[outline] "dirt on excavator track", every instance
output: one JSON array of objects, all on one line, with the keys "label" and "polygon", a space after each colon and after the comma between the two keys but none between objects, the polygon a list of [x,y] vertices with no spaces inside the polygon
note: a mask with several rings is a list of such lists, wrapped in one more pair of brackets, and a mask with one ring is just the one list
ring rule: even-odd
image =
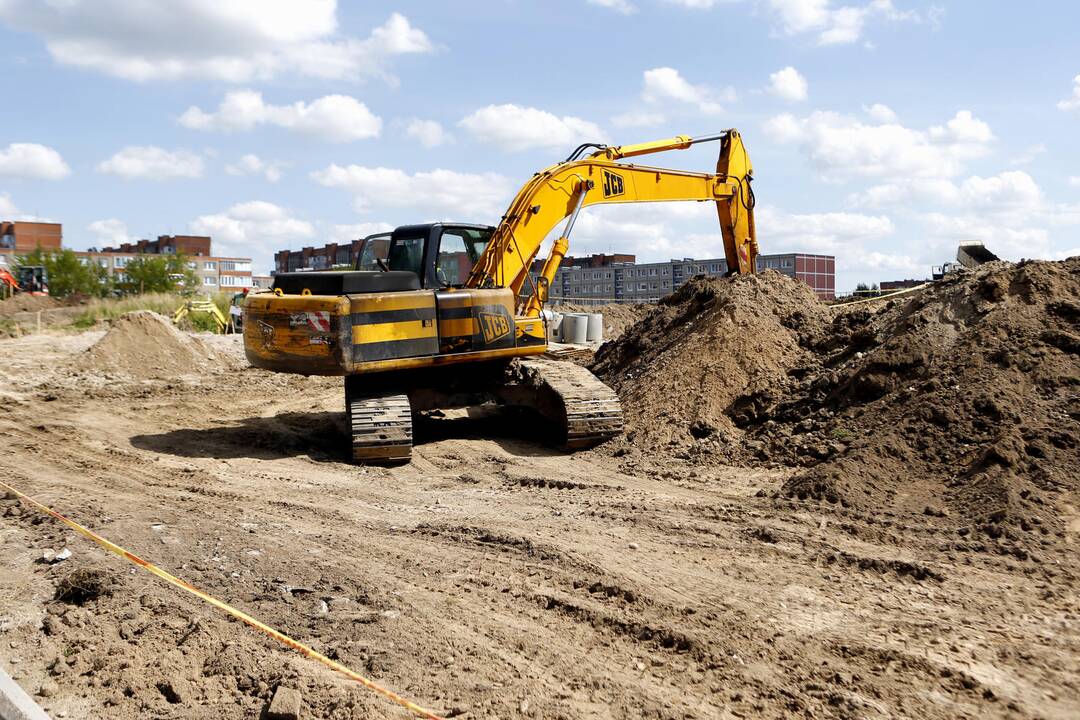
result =
[{"label": "dirt on excavator track", "polygon": [[[629,433],[594,450],[568,455],[545,446],[516,414],[494,409],[418,417],[412,463],[390,469],[350,465],[340,379],[277,375],[245,367],[238,338],[198,337],[216,360],[149,375],[97,359],[102,333],[32,335],[0,341],[0,477],[105,536],[444,716],[476,718],[977,717],[1068,718],[1080,702],[1080,640],[1076,604],[1080,524],[1077,471],[1077,261],[993,266],[900,299],[833,310],[775,272],[723,281],[696,280],[602,349],[593,367],[621,395]],[[56,717],[175,718],[259,717],[278,685],[299,689],[305,718],[406,718],[408,713],[172,589],[10,498],[0,500],[0,663]],[[160,340],[142,344],[143,360],[166,367]],[[42,554],[66,547],[72,557],[50,563]]]}]

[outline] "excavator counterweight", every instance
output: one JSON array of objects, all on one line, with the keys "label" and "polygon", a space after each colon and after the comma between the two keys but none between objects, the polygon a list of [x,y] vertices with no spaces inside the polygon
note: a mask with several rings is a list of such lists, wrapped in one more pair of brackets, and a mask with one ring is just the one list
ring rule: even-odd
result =
[{"label": "excavator counterweight", "polygon": [[[378,259],[379,271],[347,271],[282,273],[276,276],[272,292],[250,294],[244,304],[244,345],[251,364],[278,372],[344,376],[348,426],[356,462],[408,461],[412,440],[412,414],[418,410],[470,406],[490,402],[531,407],[553,422],[559,442],[570,450],[595,444],[622,432],[622,420],[617,395],[586,370],[575,365],[535,358],[547,351],[547,330],[542,310],[549,288],[568,249],[575,221],[584,207],[600,204],[678,201],[715,202],[730,273],[754,273],[757,251],[753,214],[752,167],[738,131],[697,138],[684,136],[625,146],[582,145],[568,159],[534,175],[518,192],[497,226],[442,223],[403,226],[377,237],[387,256]],[[698,173],[635,165],[624,160],[665,151],[682,150],[710,140],[721,143],[715,173]],[[557,225],[565,222],[535,278],[531,270],[544,241]]]}]

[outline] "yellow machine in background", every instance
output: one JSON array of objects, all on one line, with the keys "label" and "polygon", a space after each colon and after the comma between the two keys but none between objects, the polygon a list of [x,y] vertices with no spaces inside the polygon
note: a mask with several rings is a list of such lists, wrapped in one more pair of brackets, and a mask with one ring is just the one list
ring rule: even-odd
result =
[{"label": "yellow machine in background", "polygon": [[[753,216],[752,167],[739,133],[731,130],[701,139],[684,136],[648,143],[621,146],[581,145],[568,159],[534,175],[519,191],[498,226],[439,223],[398,227],[391,235],[382,271],[306,272],[277,274],[273,292],[250,295],[245,304],[244,339],[247,357],[253,365],[280,372],[345,376],[346,404],[355,460],[370,462],[407,460],[412,449],[412,412],[423,409],[469,406],[491,401],[532,407],[553,421],[560,442],[571,449],[596,444],[622,431],[621,409],[614,392],[580,366],[534,358],[548,350],[542,310],[551,283],[568,248],[570,234],[582,207],[599,204],[674,201],[710,201],[716,204],[729,272],[754,273],[758,251]],[[721,142],[716,173],[694,173],[618,162],[643,155],[687,148],[709,140]],[[564,219],[564,226],[535,278],[530,271],[546,237]]]},{"label": "yellow machine in background", "polygon": [[224,333],[227,327],[227,320],[213,301],[208,297],[188,300],[175,311],[173,317],[173,323],[180,323],[183,319],[193,315],[205,315],[211,318],[215,328],[215,332]]}]

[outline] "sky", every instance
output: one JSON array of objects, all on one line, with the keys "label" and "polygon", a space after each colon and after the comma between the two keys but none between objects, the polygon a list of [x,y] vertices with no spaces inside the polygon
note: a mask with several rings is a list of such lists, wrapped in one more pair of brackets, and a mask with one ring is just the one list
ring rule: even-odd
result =
[{"label": "sky", "polygon": [[[1060,258],[1080,254],[1080,52],[1075,41],[1080,4],[1048,1],[1018,11],[1016,3],[990,0],[481,0],[340,3],[330,0],[0,0],[0,219],[46,219],[63,223],[65,245],[79,250],[164,234],[210,234],[217,254],[253,257],[256,272],[269,272],[275,250],[347,240],[408,223],[444,220],[495,224],[520,185],[583,142],[628,143],[739,128],[753,161],[759,243],[762,253],[811,252],[837,256],[837,290],[851,290],[857,283],[928,276],[931,266],[953,259],[960,241],[980,240],[1005,259]],[[643,261],[724,256],[714,208],[705,202],[588,207],[574,228],[570,253],[631,252]],[[647,158],[647,164],[708,172],[715,168],[716,143]]]}]

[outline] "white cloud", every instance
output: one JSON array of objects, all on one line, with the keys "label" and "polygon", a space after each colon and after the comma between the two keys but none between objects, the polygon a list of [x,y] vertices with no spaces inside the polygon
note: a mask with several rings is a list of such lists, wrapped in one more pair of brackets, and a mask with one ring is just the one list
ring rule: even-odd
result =
[{"label": "white cloud", "polygon": [[[878,18],[892,22],[906,21],[923,23],[923,19],[916,11],[898,11],[890,0],[872,0],[866,4],[835,7],[830,0],[768,0],[768,6],[776,18],[784,35],[793,36],[812,33],[817,34],[817,43],[824,46],[856,43],[862,36],[866,22],[873,18]],[[940,13],[931,13],[926,20],[936,26],[940,23]]]},{"label": "white cloud", "polygon": [[221,213],[199,216],[189,224],[192,234],[212,236],[218,255],[253,258],[257,270],[273,267],[273,253],[286,247],[294,247],[301,242],[311,240],[316,234],[314,226],[310,222],[292,216],[288,210],[273,203],[258,200],[236,204]]},{"label": "white cloud", "polygon": [[1050,258],[1052,254],[1049,232],[1046,228],[1031,224],[1003,225],[999,219],[975,214],[963,214],[957,215],[934,212],[922,216],[926,234],[938,240],[942,246],[952,250],[962,241],[981,241],[994,253],[1006,259],[1017,260],[1021,258]]},{"label": "white cloud", "polygon": [[1016,210],[1034,211],[1043,206],[1044,200],[1041,190],[1030,175],[1021,171],[1006,171],[990,177],[971,176],[959,183],[945,178],[929,178],[894,182],[875,186],[851,196],[850,201],[855,206],[877,208],[920,206],[929,205],[962,209],[1001,212]]},{"label": "white cloud", "polygon": [[384,68],[394,55],[429,52],[434,49],[428,37],[397,12],[363,39],[337,36],[337,0],[265,0],[256,3],[243,0],[171,0],[167,2],[134,2],[127,0],[65,0],[45,3],[34,0],[5,0],[0,3],[0,21],[16,29],[41,35],[54,61],[136,81],[206,78],[241,83],[290,73],[326,79],[355,79],[376,75],[392,80]]},{"label": "white cloud", "polygon": [[666,118],[663,113],[644,110],[633,110],[613,116],[610,120],[612,125],[619,128],[644,128],[655,127],[666,122]]},{"label": "white cloud", "polygon": [[1076,111],[1080,111],[1080,75],[1073,77],[1073,86],[1071,96],[1058,102],[1057,106],[1060,110],[1068,112]]},{"label": "white cloud", "polygon": [[851,116],[819,111],[801,119],[785,113],[765,122],[764,130],[775,142],[798,144],[802,152],[827,180],[845,179],[853,176],[884,177],[907,175],[922,177],[951,177],[961,172],[964,161],[983,156],[988,153],[995,139],[988,125],[967,111],[960,111],[943,126],[935,126],[926,131],[914,130],[895,123],[867,124]]},{"label": "white cloud", "polygon": [[694,9],[709,9],[716,5],[719,0],[666,0],[670,3],[680,5],[687,8]]},{"label": "white cloud", "polygon": [[130,235],[126,223],[119,219],[113,218],[109,218],[91,222],[87,228],[90,233],[94,235],[98,243],[104,246],[113,246],[126,242],[130,242],[134,239]]},{"label": "white cloud", "polygon": [[429,213],[429,217],[439,216],[479,222],[494,222],[504,211],[513,187],[509,179],[494,173],[471,174],[440,169],[412,174],[396,168],[333,165],[310,174],[322,186],[342,188],[354,194],[356,208],[361,211],[406,207]]},{"label": "white cloud", "polygon": [[724,111],[720,102],[729,102],[735,100],[735,91],[730,87],[718,92],[701,85],[694,85],[687,81],[676,69],[669,67],[659,67],[644,71],[642,97],[647,103],[664,104],[675,102],[696,106],[699,111],[706,114],[718,114]]},{"label": "white cloud", "polygon": [[896,114],[892,109],[885,105],[880,103],[875,103],[869,106],[864,105],[863,110],[871,119],[880,123],[893,123],[897,122],[898,118]]},{"label": "white cloud", "polygon": [[26,179],[59,180],[71,175],[71,169],[55,149],[35,143],[13,143],[4,148],[0,148],[0,176],[5,176]]},{"label": "white cloud", "polygon": [[0,217],[9,220],[17,216],[19,211],[8,193],[0,193]]},{"label": "white cloud", "polygon": [[347,142],[379,136],[383,122],[363,104],[351,96],[330,95],[319,98],[309,104],[301,101],[288,105],[275,105],[264,102],[261,92],[249,90],[228,92],[215,112],[206,112],[193,105],[179,117],[179,123],[185,127],[198,130],[235,131],[246,131],[261,125],[273,125],[334,142]]},{"label": "white cloud", "polygon": [[770,75],[770,82],[767,91],[771,94],[789,102],[798,102],[805,101],[808,96],[808,82],[793,66],[788,66]]},{"label": "white cloud", "polygon": [[951,144],[970,145],[983,145],[995,139],[988,124],[974,117],[970,111],[965,110],[959,112],[943,126],[935,126],[930,128],[930,137],[939,142],[943,141]]},{"label": "white cloud", "polygon": [[586,0],[590,4],[595,5],[611,9],[623,14],[632,14],[637,11],[636,7],[626,0]]},{"label": "white cloud", "polygon": [[282,178],[282,168],[286,165],[282,162],[274,160],[266,161],[253,154],[244,154],[237,162],[225,165],[225,170],[227,174],[235,176],[261,175],[270,182],[275,183]]},{"label": "white cloud", "polygon": [[200,178],[203,173],[203,161],[201,157],[187,150],[181,149],[171,151],[155,146],[128,146],[97,165],[97,172],[111,174],[130,179],[166,180],[180,178]]},{"label": "white cloud", "polygon": [[1010,164],[1015,166],[1029,164],[1037,157],[1047,152],[1047,146],[1043,143],[1038,143],[1029,146],[1011,160]]},{"label": "white cloud", "polygon": [[384,222],[363,222],[348,224],[334,224],[330,229],[328,235],[329,242],[344,243],[363,238],[373,234],[392,231],[395,226]]},{"label": "white cloud", "polygon": [[1005,259],[1016,260],[1022,257],[1047,259],[1058,256],[1050,228],[1080,224],[1080,205],[1055,204],[1048,200],[1032,176],[1023,171],[1009,170],[987,177],[973,175],[959,182],[944,178],[927,178],[902,180],[872,187],[849,198],[853,205],[864,207],[889,208],[906,215],[913,226],[912,230],[927,261],[936,264],[950,260],[958,242],[977,240],[984,242],[993,251]]},{"label": "white cloud", "polygon": [[433,148],[451,142],[453,139],[437,121],[414,118],[408,122],[405,132],[407,136],[416,140],[425,148]]},{"label": "white cloud", "polygon": [[539,147],[571,150],[575,146],[583,142],[601,142],[605,135],[598,126],[591,122],[572,116],[559,117],[551,113],[531,107],[524,107],[512,104],[489,105],[474,112],[460,121],[459,125],[480,141],[492,143],[506,151],[516,151]]},{"label": "white cloud", "polygon": [[1072,187],[1080,187],[1080,176],[1070,176],[1068,179],[1068,184]]},{"label": "white cloud", "polygon": [[919,258],[908,251],[892,251],[893,247],[881,245],[895,234],[896,228],[891,218],[883,215],[868,215],[844,212],[833,212],[790,214],[773,207],[759,207],[757,225],[769,231],[769,246],[763,252],[805,252],[835,255],[838,273],[867,277],[886,275],[907,275],[926,271]]},{"label": "white cloud", "polygon": [[[640,262],[662,261],[675,257],[694,257],[699,259],[723,257],[723,243],[716,217],[715,207],[705,203],[648,203],[628,205],[600,205],[586,208],[576,222],[570,242],[570,255],[587,255],[591,253],[620,252],[635,254]],[[540,255],[545,256],[551,242],[561,231],[562,227],[559,223],[552,231]]]}]

